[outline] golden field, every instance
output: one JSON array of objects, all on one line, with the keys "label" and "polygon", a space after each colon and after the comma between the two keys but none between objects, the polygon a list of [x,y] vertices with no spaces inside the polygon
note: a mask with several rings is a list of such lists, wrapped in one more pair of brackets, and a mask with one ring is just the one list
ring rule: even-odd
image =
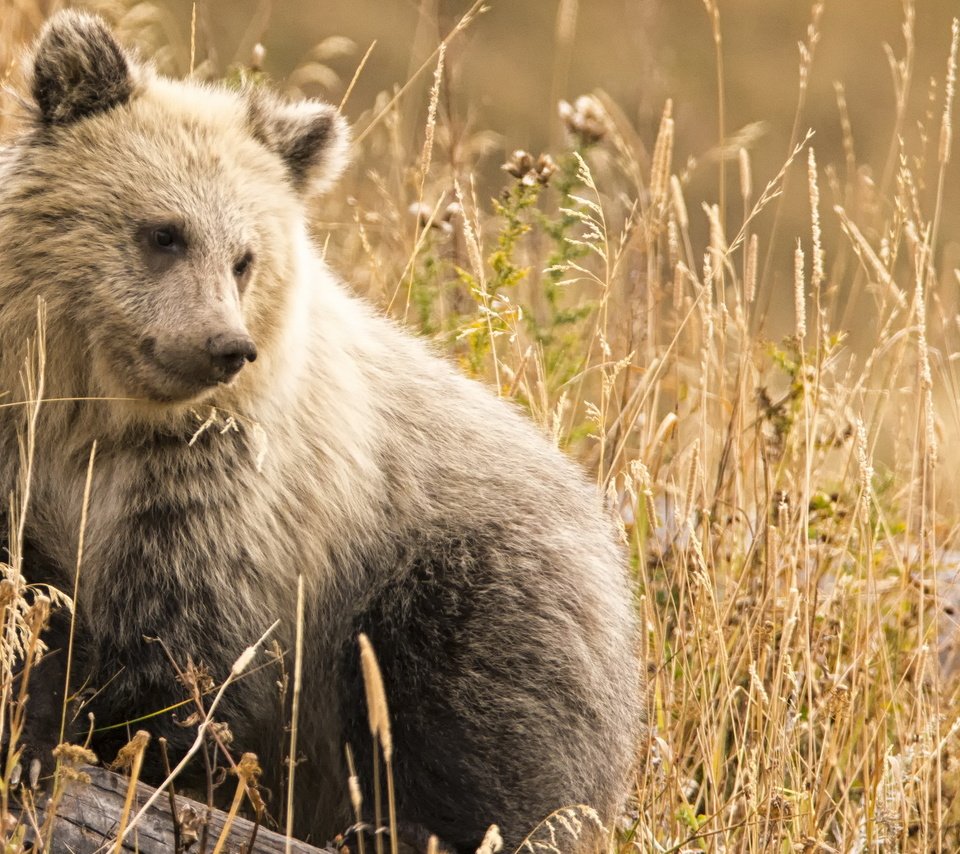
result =
[{"label": "golden field", "polygon": [[[659,5],[606,2],[406,2],[341,4],[130,2],[89,2],[168,74],[272,82],[288,92],[339,102],[354,127],[353,166],[338,187],[315,207],[315,235],[334,269],[354,287],[518,405],[592,472],[629,549],[648,672],[648,738],[642,747],[633,797],[611,844],[639,852],[919,852],[960,850],[960,594],[956,466],[960,461],[960,271],[955,84],[959,32],[948,2],[766,3],[755,0],[672,0]],[[21,117],[18,57],[57,2],[2,0],[0,130],[14,134]],[[11,704],[12,649],[8,643],[3,698]],[[17,851],[18,829],[7,823],[8,850]]]}]

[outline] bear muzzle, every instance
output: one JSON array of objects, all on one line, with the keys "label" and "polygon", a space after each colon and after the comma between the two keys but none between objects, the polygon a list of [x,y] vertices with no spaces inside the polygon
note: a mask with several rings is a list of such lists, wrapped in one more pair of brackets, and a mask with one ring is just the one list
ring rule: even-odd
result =
[{"label": "bear muzzle", "polygon": [[257,357],[256,347],[252,339],[247,334],[233,335],[222,334],[208,338],[206,348],[214,373],[222,375],[223,381],[231,378],[239,372],[246,362],[254,362]]},{"label": "bear muzzle", "polygon": [[237,330],[220,333],[206,337],[200,345],[191,345],[182,341],[164,342],[150,336],[141,341],[140,351],[155,373],[159,372],[163,378],[155,390],[161,399],[174,399],[190,397],[215,385],[228,383],[236,377],[247,362],[254,362],[257,357],[256,344],[245,331]]}]

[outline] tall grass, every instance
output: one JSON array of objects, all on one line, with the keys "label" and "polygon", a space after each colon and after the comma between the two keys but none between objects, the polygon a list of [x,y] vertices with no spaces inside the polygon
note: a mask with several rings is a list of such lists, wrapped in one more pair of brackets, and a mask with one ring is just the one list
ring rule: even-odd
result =
[{"label": "tall grass", "polygon": [[[316,209],[316,232],[334,268],[348,272],[351,285],[448,352],[468,372],[527,410],[549,436],[584,463],[607,500],[629,551],[649,671],[648,720],[631,806],[617,829],[616,844],[639,851],[960,851],[960,672],[957,641],[957,494],[949,476],[958,437],[957,319],[941,310],[959,275],[944,262],[943,199],[951,168],[957,29],[932,90],[913,81],[915,3],[903,0],[903,55],[892,52],[891,152],[875,183],[857,161],[844,89],[836,88],[845,161],[828,163],[804,124],[824,7],[816,2],[801,42],[796,115],[781,170],[755,175],[753,137],[718,140],[715,195],[693,198],[690,163],[677,162],[673,104],[666,102],[657,135],[645,139],[602,92],[560,106],[565,141],[546,156],[518,151],[506,159],[500,185],[492,191],[478,178],[484,139],[457,137],[446,112],[449,56],[440,49],[414,80],[370,105],[347,104],[359,131],[355,166],[340,189]],[[36,4],[20,4],[3,32],[0,57],[7,56],[43,17]],[[718,61],[721,136],[725,128],[723,3],[704,1]],[[565,44],[589,7],[563,1],[557,29]],[[415,117],[424,127],[412,145],[401,132]],[[787,231],[798,205],[807,222],[799,234]],[[561,87],[569,57],[562,50],[555,75]],[[917,107],[923,119],[916,132],[905,125]],[[6,603],[8,625],[22,612]]]}]

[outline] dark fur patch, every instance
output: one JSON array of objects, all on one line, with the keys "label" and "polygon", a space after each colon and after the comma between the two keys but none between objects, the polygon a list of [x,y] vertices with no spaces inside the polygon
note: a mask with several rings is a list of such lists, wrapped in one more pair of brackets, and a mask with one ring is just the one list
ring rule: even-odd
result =
[{"label": "dark fur patch", "polygon": [[65,125],[126,103],[134,92],[134,83],[129,62],[125,53],[100,18],[75,12],[63,12],[51,19],[41,37],[34,57],[32,91],[42,122],[46,125]]},{"label": "dark fur patch", "polygon": [[[372,768],[371,744],[355,638],[358,632],[366,632],[374,646],[385,682],[395,743],[402,746],[393,760],[398,812],[410,825],[424,827],[460,854],[474,852],[491,822],[499,823],[507,851],[519,846],[524,834],[534,828],[523,823],[593,794],[585,783],[566,780],[566,759],[529,751],[526,743],[545,732],[544,721],[561,745],[564,733],[583,726],[600,728],[603,724],[575,690],[563,690],[579,678],[576,653],[541,643],[547,619],[537,608],[538,558],[515,553],[509,560],[527,563],[528,568],[510,589],[502,585],[501,535],[493,525],[489,530],[455,530],[415,540],[370,571],[370,578],[384,578],[390,566],[403,568],[372,594],[363,611],[355,616],[352,637],[340,653],[341,711],[346,740],[355,750],[358,769]],[[529,637],[499,636],[488,610],[502,613],[516,607],[529,614]],[[500,656],[478,654],[478,639],[489,635]],[[475,719],[455,705],[468,696],[474,698]],[[373,803],[372,780],[361,772],[366,803]],[[548,782],[534,774],[547,768]]]},{"label": "dark fur patch", "polygon": [[330,105],[313,102],[295,105],[287,104],[274,97],[261,92],[252,93],[248,118],[252,134],[284,161],[294,187],[299,191],[304,190],[312,178],[328,169],[331,149],[336,146],[338,133],[336,111]]},{"label": "dark fur patch", "polygon": [[329,144],[333,126],[333,114],[322,114],[313,117],[301,126],[291,127],[285,135],[284,158],[296,186],[304,186],[311,170],[323,156]]}]

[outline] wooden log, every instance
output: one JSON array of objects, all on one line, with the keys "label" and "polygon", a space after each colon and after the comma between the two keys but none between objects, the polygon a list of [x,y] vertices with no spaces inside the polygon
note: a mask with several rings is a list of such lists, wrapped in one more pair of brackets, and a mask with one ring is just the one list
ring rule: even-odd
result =
[{"label": "wooden log", "polygon": [[[91,854],[113,850],[130,780],[102,768],[84,767],[83,771],[90,776],[91,783],[70,783],[60,802],[53,828],[52,846],[41,849],[47,854]],[[294,840],[289,845],[285,836],[262,827],[257,827],[253,849],[249,847],[253,836],[254,822],[237,816],[233,822],[227,842],[223,849],[224,854],[282,854],[287,851],[297,854],[337,854],[335,849],[318,847]],[[125,840],[121,850],[146,854],[175,854],[174,822],[171,816],[169,795],[160,797]],[[176,796],[177,816],[184,830],[183,840],[198,839],[208,811],[205,805],[185,797]],[[211,808],[208,823],[206,852],[212,852],[227,819],[225,812]],[[131,818],[156,790],[144,784],[138,784]],[[48,796],[40,796],[36,806],[37,826],[43,827]],[[188,854],[197,854],[200,844],[194,841],[181,849]],[[22,821],[29,829],[33,823],[22,814]],[[35,842],[33,831],[28,829],[27,839]]]}]

